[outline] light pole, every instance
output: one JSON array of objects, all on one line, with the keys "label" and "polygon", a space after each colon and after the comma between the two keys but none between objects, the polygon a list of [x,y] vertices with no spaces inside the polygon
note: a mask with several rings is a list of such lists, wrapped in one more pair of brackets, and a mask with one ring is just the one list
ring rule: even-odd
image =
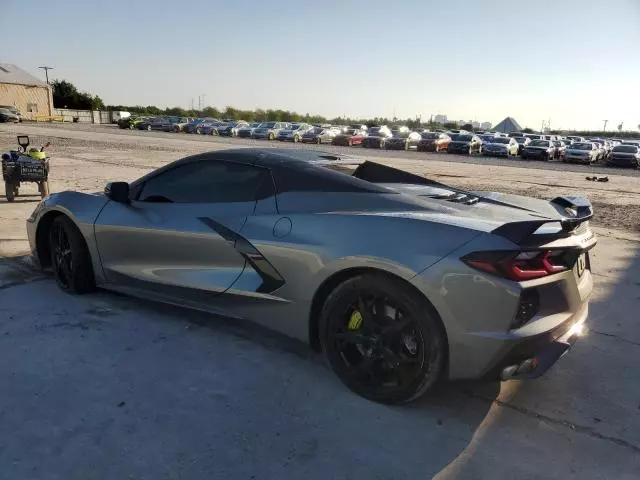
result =
[{"label": "light pole", "polygon": [[49,83],[48,74],[48,70],[50,70],[54,68],[55,67],[44,66],[39,66],[38,68],[42,69],[45,71],[46,81],[48,85]]},{"label": "light pole", "polygon": [[603,120],[604,124],[603,129],[603,134],[606,130],[606,128],[608,121],[609,120]]}]

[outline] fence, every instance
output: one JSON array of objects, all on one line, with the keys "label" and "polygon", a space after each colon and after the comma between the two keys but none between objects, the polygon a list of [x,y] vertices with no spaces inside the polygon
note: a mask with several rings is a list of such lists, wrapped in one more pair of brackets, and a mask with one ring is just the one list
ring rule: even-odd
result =
[{"label": "fence", "polygon": [[76,110],[73,109],[54,109],[53,116],[57,120],[65,122],[73,122],[76,117],[78,123],[83,123],[106,124],[112,123],[113,116],[113,112],[107,111]]}]

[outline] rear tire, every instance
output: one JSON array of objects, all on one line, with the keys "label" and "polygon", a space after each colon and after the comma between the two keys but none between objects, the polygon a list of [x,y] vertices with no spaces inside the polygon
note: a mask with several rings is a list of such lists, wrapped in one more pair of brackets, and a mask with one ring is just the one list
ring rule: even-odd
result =
[{"label": "rear tire", "polygon": [[76,226],[68,217],[61,215],[53,220],[49,234],[49,244],[51,255],[51,263],[55,279],[58,285],[63,291],[73,294],[84,294],[95,290],[95,280],[90,255],[85,241],[81,233]]},{"label": "rear tire", "polygon": [[[419,397],[435,385],[442,376],[446,365],[447,346],[445,333],[441,323],[426,300],[400,281],[382,274],[363,274],[347,280],[338,286],[325,301],[320,318],[320,339],[324,353],[333,371],[350,390],[372,401],[390,404],[406,403]],[[356,314],[360,316],[359,323],[351,325]],[[393,379],[394,385],[388,386]]]}]

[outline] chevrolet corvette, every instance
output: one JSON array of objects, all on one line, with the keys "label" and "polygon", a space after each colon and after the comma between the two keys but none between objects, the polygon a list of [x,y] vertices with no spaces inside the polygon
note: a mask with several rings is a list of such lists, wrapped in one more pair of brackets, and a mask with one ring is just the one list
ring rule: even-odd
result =
[{"label": "chevrolet corvette", "polygon": [[78,295],[100,288],[236,318],[245,318],[309,343],[313,348],[323,352],[331,368],[348,388],[367,399],[385,403],[404,403],[421,396],[442,380],[483,378],[516,379],[540,377],[569,349],[584,327],[593,284],[588,254],[597,242],[588,222],[594,213],[588,199],[565,195],[549,201],[505,194],[465,191],[404,171],[358,158],[311,150],[245,148],[199,154],[166,165],[133,182],[112,182],[102,192],[93,194],[70,191],[51,194],[38,205],[26,223],[34,260],[52,273],[61,290]]}]

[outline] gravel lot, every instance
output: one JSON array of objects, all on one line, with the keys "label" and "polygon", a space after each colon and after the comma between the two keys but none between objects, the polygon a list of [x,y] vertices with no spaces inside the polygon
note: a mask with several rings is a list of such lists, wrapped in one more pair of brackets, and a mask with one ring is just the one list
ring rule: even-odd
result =
[{"label": "gravel lot", "polygon": [[[567,193],[586,193],[598,207],[599,243],[591,258],[596,281],[589,322],[590,331],[544,378],[529,382],[468,382],[446,385],[423,401],[404,407],[387,407],[367,402],[346,391],[318,357],[301,344],[246,324],[102,292],[77,298],[59,292],[52,279],[33,269],[24,255],[27,250],[24,222],[39,199],[28,195],[11,204],[0,200],[0,479],[206,479],[215,478],[410,479],[421,478],[636,479],[640,470],[640,373],[637,368],[640,340],[636,311],[640,311],[640,239],[637,213],[640,203],[637,172],[561,165],[518,162],[399,152],[370,152],[379,161],[415,171],[454,185],[545,196]],[[100,191],[109,180],[133,180],[151,169],[185,155],[239,144],[233,140],[183,135],[124,131],[102,126],[0,126],[0,149],[14,145],[16,131],[30,134],[35,142],[52,140],[52,190]],[[609,174],[610,183],[585,182],[585,173]],[[36,194],[35,186],[27,185],[23,193]]]},{"label": "gravel lot", "polygon": [[[568,194],[588,196],[595,207],[594,223],[600,226],[640,233],[640,170],[608,167],[598,165],[588,166],[563,163],[559,161],[546,162],[486,157],[398,151],[385,151],[357,148],[308,145],[235,138],[156,132],[122,130],[113,125],[67,124],[27,124],[21,125],[6,125],[0,128],[0,149],[5,150],[15,144],[15,134],[21,132],[29,134],[35,146],[51,140],[49,151],[53,158],[53,191],[70,188],[83,190],[87,186],[83,183],[69,183],[70,177],[56,168],[67,159],[88,164],[109,165],[133,168],[140,173],[123,179],[131,181],[149,170],[186,155],[219,149],[249,147],[272,148],[310,148],[359,155],[384,163],[401,167],[454,186],[475,190],[498,191],[547,198]],[[610,182],[590,182],[585,178],[592,175],[607,176]],[[96,187],[100,189],[101,183],[95,182]]]}]

